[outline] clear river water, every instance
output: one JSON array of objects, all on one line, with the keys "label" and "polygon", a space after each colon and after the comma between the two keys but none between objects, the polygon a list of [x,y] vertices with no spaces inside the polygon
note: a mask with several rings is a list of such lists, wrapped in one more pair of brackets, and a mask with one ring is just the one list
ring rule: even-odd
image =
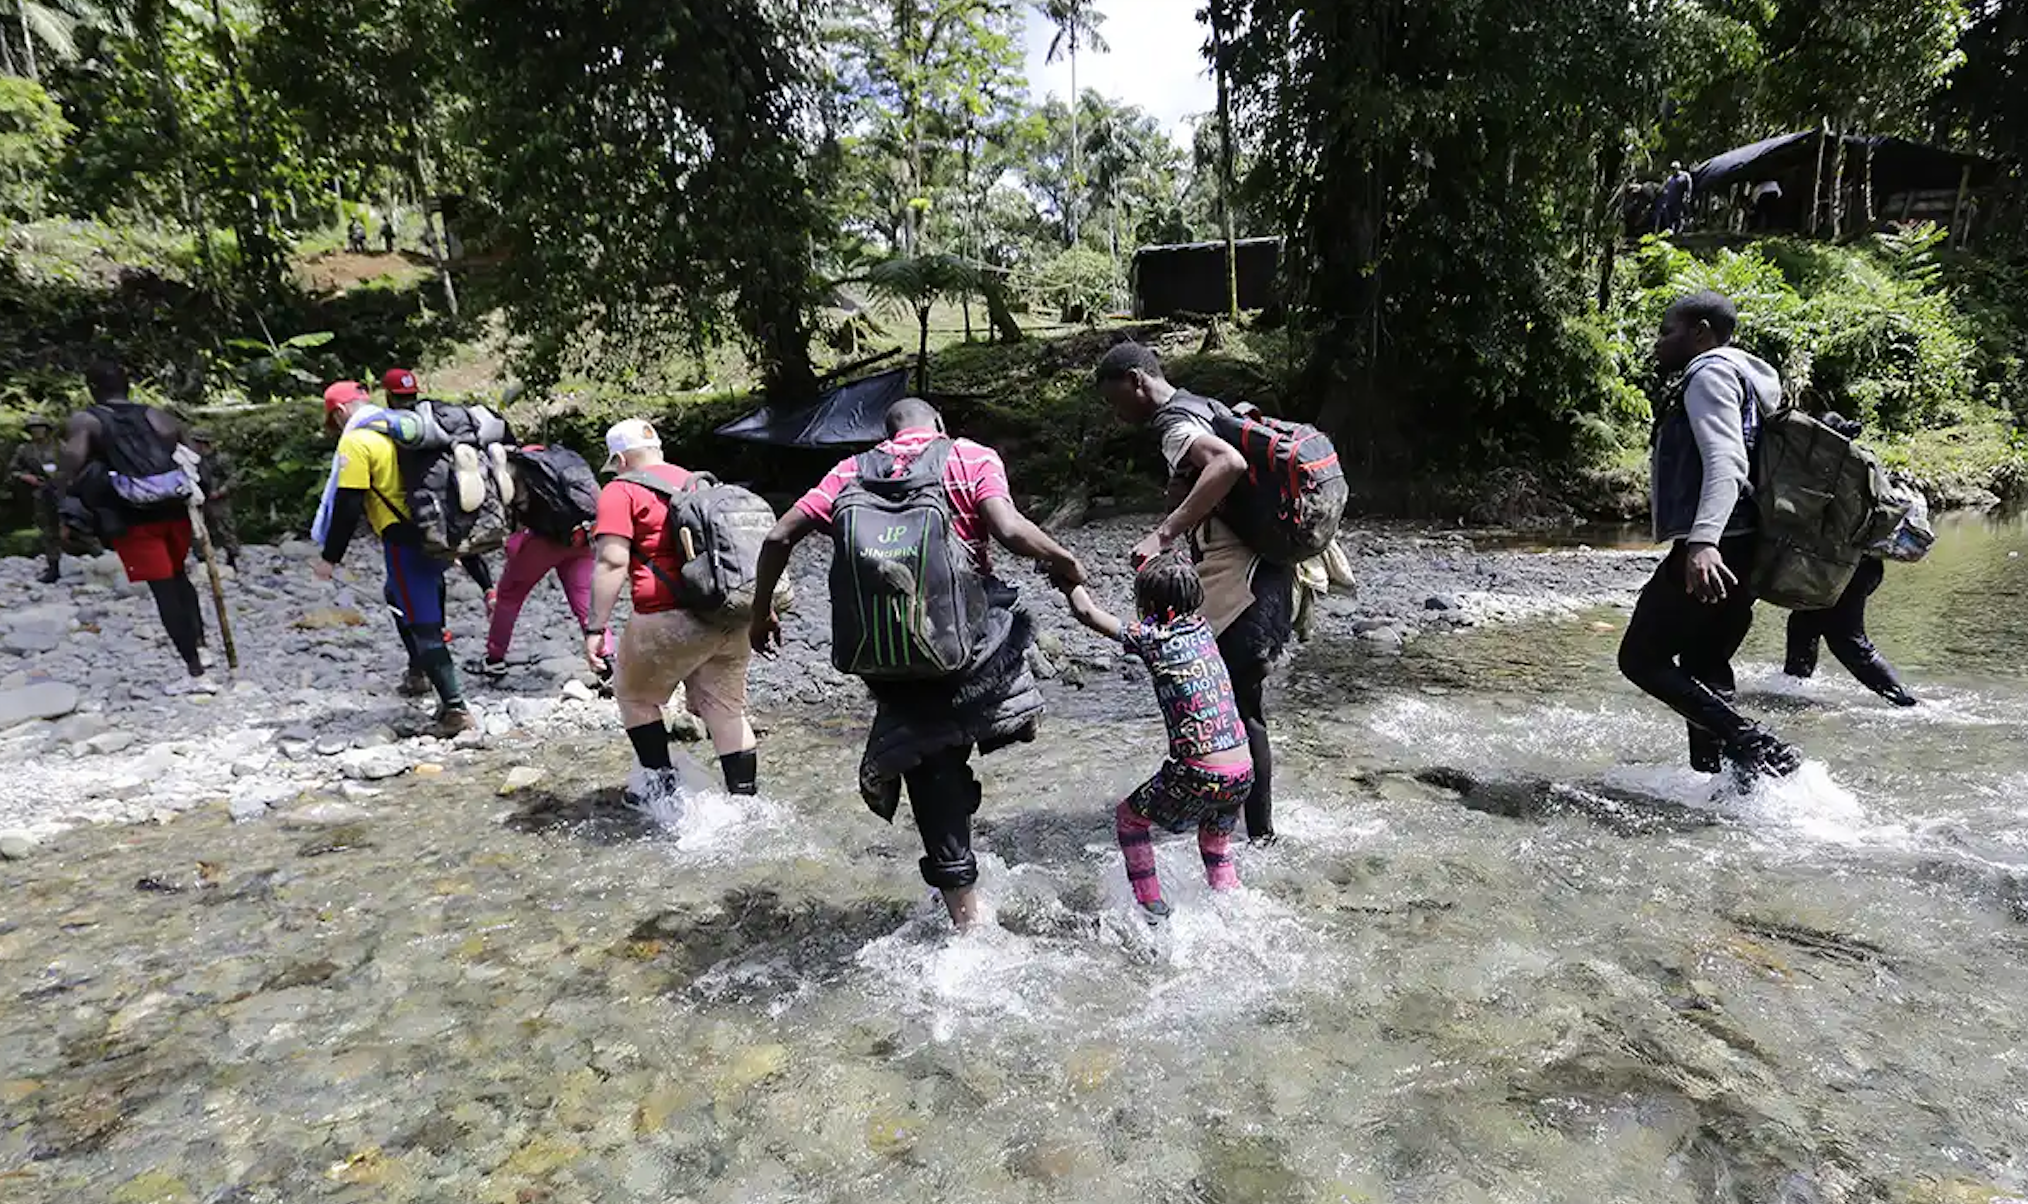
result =
[{"label": "clear river water", "polygon": [[[1622,612],[1422,638],[1396,661],[1324,639],[1300,649],[1273,696],[1283,844],[1241,853],[1242,892],[1211,897],[1186,838],[1159,844],[1174,920],[1154,931],[1134,917],[1109,825],[1111,806],[1159,757],[1159,725],[1143,686],[1107,682],[1059,696],[1038,743],[981,761],[988,797],[978,823],[993,923],[955,937],[916,876],[914,832],[871,817],[852,790],[863,713],[774,716],[758,804],[701,792],[666,830],[614,805],[628,756],[616,732],[551,745],[492,767],[404,779],[352,817],[316,811],[235,827],[217,810],[169,824],[76,831],[38,858],[0,868],[0,1200],[30,1202],[584,1201],[1330,1204],[1510,1201],[1971,1202],[2028,1196],[2028,526],[1954,519],[1927,563],[1892,567],[1871,612],[1873,634],[1926,704],[1900,712],[1859,689],[1829,660],[1809,684],[1779,676],[1781,614],[1763,609],[1741,672],[1745,704],[1812,756],[1798,779],[1729,799],[1682,765],[1681,726],[1613,672]],[[540,787],[503,798],[493,788],[516,760],[547,770]]]}]

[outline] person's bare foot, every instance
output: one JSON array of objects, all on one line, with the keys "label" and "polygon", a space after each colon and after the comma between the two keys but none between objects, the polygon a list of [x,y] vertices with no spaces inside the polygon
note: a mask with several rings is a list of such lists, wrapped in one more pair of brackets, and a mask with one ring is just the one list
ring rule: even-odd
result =
[{"label": "person's bare foot", "polygon": [[976,887],[942,889],[943,900],[955,928],[961,932],[969,930],[978,924],[979,916]]}]

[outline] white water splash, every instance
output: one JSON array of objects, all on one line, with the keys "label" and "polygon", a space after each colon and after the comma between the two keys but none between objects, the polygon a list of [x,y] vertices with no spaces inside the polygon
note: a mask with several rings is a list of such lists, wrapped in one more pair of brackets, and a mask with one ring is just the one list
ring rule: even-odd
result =
[{"label": "white water splash", "polygon": [[627,786],[629,797],[641,800],[639,809],[672,837],[676,851],[715,863],[783,859],[817,852],[791,807],[757,796],[730,796],[690,758],[677,756],[677,780],[674,784],[660,783],[637,765],[630,773]]}]

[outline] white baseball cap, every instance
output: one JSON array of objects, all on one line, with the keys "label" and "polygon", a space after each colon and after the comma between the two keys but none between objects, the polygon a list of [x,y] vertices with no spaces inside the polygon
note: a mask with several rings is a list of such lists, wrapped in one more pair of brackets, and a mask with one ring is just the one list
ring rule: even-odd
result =
[{"label": "white baseball cap", "polygon": [[618,470],[621,456],[625,453],[646,448],[660,449],[661,445],[659,437],[650,423],[642,419],[626,419],[612,425],[606,433],[605,442],[610,456],[603,469],[609,473]]}]

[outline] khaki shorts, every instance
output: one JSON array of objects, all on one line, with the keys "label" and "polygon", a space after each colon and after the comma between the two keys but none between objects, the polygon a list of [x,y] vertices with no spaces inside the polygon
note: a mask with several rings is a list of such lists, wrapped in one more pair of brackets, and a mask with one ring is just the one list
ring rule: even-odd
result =
[{"label": "khaki shorts", "polygon": [[701,718],[716,736],[724,724],[736,724],[744,715],[747,702],[747,670],[752,654],[745,626],[713,626],[679,610],[634,616],[624,627],[618,643],[614,690],[624,724],[631,727],[657,719],[679,684],[685,688],[687,710]]}]

